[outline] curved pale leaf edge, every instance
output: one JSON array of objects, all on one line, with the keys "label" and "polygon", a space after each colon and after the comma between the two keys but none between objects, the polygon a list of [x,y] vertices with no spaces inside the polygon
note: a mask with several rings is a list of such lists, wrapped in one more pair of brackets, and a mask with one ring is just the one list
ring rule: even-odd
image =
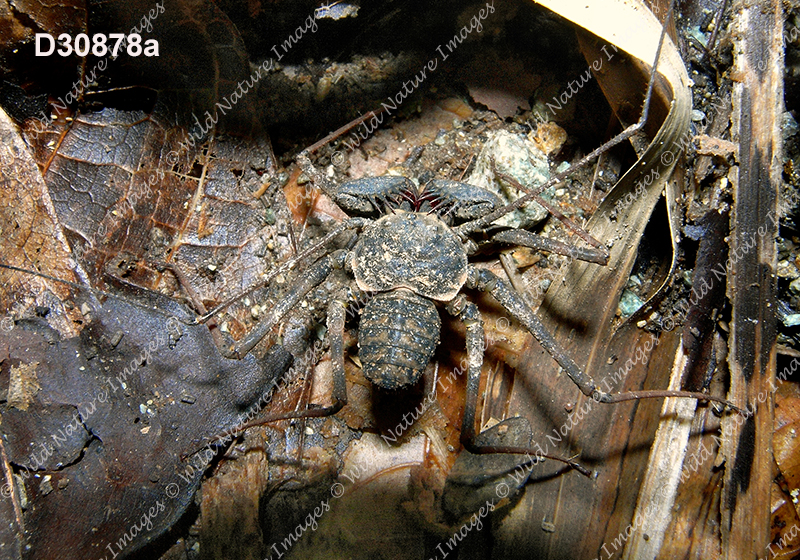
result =
[{"label": "curved pale leaf edge", "polygon": [[[79,273],[85,275],[80,267],[70,261],[69,245],[59,222],[46,185],[37,165],[23,141],[16,126],[4,111],[0,108],[0,223],[2,228],[0,242],[4,263],[22,268],[33,269],[55,277],[77,282]],[[26,310],[32,306],[48,307],[52,310],[62,310],[62,303],[70,293],[64,284],[49,281],[35,276],[2,269],[0,275],[0,309],[8,321],[24,316]],[[73,321],[67,319],[63,312],[53,311],[55,326],[66,336],[77,334]]]},{"label": "curved pale leaf edge", "polygon": [[[676,160],[664,155],[688,128],[691,107],[688,76],[675,44],[666,39],[658,69],[667,80],[673,93],[669,112],[657,135],[636,163],[621,179],[601,204],[586,227],[594,237],[611,245],[609,263],[606,267],[590,263],[572,262],[563,281],[549,291],[540,311],[562,325],[579,325],[573,338],[592,349],[578,355],[589,355],[585,365],[590,372],[605,358],[601,344],[610,337],[609,329],[616,312],[618,300],[636,258],[636,250],[653,208],[664,190]],[[549,8],[605,40],[609,41],[649,65],[655,56],[661,24],[642,3],[619,1],[594,2],[589,6],[582,2],[541,2]],[[653,178],[644,193],[626,208],[613,214],[614,206],[629,193],[635,193],[637,184],[647,177]],[[604,286],[602,293],[598,293],[597,286]]]},{"label": "curved pale leaf edge", "polygon": [[[647,466],[647,450],[658,423],[660,401],[590,406],[591,411],[562,437],[569,442],[569,449],[555,447],[559,434],[556,430],[568,423],[565,403],[573,403],[574,409],[586,406],[588,400],[580,394],[550,357],[534,342],[519,373],[527,373],[527,379],[515,385],[509,412],[530,418],[536,442],[551,442],[550,451],[581,454],[581,460],[601,466],[599,479],[587,482],[576,476],[542,483],[534,501],[530,491],[504,523],[498,537],[503,543],[522,542],[536,550],[548,550],[548,558],[596,556],[604,543],[613,541],[632,520],[639,490],[635,480],[643,480]],[[625,323],[615,332],[613,325],[619,298],[636,260],[637,248],[655,205],[666,188],[677,158],[664,155],[688,129],[691,107],[688,76],[675,44],[668,38],[664,44],[658,70],[671,90],[672,98],[656,101],[669,110],[656,136],[633,167],[623,176],[589,221],[587,228],[594,237],[610,245],[609,266],[572,262],[561,282],[554,282],[537,313],[571,357],[599,382],[613,374],[651,338],[651,334]],[[650,66],[655,56],[661,24],[642,2],[614,1],[585,2],[552,0],[540,3]],[[670,372],[678,338],[665,336],[645,367],[634,367],[614,389],[621,391],[653,386],[665,388],[666,379],[651,379],[650,371]],[[614,206],[628,194],[633,194],[647,176],[650,183],[632,203],[613,214]],[[541,520],[543,516],[556,525],[556,532],[531,531],[530,520]],[[668,205],[675,200],[669,187]],[[575,539],[580,532],[587,538]]]}]

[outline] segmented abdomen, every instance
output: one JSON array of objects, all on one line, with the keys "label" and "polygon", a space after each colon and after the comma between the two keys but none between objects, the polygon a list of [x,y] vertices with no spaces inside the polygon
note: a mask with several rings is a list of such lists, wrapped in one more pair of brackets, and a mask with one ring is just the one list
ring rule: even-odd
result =
[{"label": "segmented abdomen", "polygon": [[373,383],[385,389],[396,389],[416,383],[424,371],[439,342],[441,322],[434,303],[406,289],[398,289],[393,291],[379,294],[369,301],[362,312],[359,330],[359,356],[365,376]]}]

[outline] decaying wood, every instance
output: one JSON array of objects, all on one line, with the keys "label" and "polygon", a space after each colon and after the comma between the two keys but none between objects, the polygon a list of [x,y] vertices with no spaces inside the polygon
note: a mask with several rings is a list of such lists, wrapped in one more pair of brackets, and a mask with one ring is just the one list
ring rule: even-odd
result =
[{"label": "decaying wood", "polygon": [[728,294],[733,306],[732,334],[730,344],[731,400],[740,407],[757,411],[745,419],[729,418],[723,424],[724,433],[723,450],[727,460],[722,510],[723,549],[729,558],[754,558],[766,555],[769,536],[770,486],[773,476],[772,436],[774,412],[773,395],[776,364],[776,328],[775,315],[776,293],[776,271],[777,195],[781,180],[781,139],[779,123],[783,108],[783,5],[778,1],[753,3],[739,0],[732,5],[738,30],[735,34],[735,71],[738,79],[733,92],[733,128],[739,148],[739,180],[734,185],[734,208],[732,227]]}]

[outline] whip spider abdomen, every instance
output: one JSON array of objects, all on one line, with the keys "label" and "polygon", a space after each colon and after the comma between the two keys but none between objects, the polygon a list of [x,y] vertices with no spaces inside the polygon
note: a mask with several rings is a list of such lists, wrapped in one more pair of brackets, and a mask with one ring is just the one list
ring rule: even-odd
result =
[{"label": "whip spider abdomen", "polygon": [[420,378],[439,343],[441,323],[436,306],[429,300],[403,288],[379,294],[367,302],[361,316],[358,337],[359,355],[365,377],[374,384],[385,389],[397,389],[415,384]]}]

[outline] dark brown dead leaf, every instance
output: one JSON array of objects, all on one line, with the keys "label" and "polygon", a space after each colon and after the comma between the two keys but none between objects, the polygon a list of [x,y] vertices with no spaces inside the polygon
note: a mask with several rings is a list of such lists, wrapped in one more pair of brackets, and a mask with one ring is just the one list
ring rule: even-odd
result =
[{"label": "dark brown dead leaf", "polygon": [[[153,260],[169,261],[183,268],[204,301],[212,304],[257,282],[260,273],[272,266],[267,244],[281,251],[267,208],[253,196],[263,182],[262,174],[275,171],[271,147],[265,138],[251,142],[227,136],[204,137],[197,129],[187,130],[192,109],[209,108],[250,72],[233,26],[211,3],[173,3],[157,23],[170,30],[161,61],[120,61],[108,74],[126,76],[118,84],[147,85],[149,79],[166,88],[153,109],[146,96],[141,110],[95,108],[83,113],[55,108],[58,119],[51,123],[28,120],[25,131],[39,165],[35,163],[13,124],[2,114],[1,142],[3,262],[40,271],[57,278],[105,288],[109,264],[133,263],[121,269],[130,281],[157,288],[162,278],[153,268],[139,266]],[[222,359],[206,326],[187,327],[171,348],[142,362],[142,353],[163,329],[167,316],[111,299],[102,307],[90,301],[81,306],[66,285],[27,274],[3,270],[0,298],[8,324],[48,308],[47,319],[66,339],[46,327],[24,330],[25,320],[4,335],[3,369],[6,388],[13,374],[12,406],[3,412],[3,431],[8,451],[7,465],[28,476],[19,488],[26,495],[23,525],[2,540],[18,548],[20,538],[26,543],[25,558],[64,558],[67,550],[76,557],[131,553],[169,528],[188,506],[209,461],[203,451],[195,453],[209,438],[240,423],[238,417],[268,389],[273,376],[285,370],[291,357],[283,350],[271,352],[262,363],[250,355],[240,362]],[[113,401],[74,427],[74,414],[94,398],[107,378],[117,375],[136,358],[134,374]],[[104,4],[107,25],[128,25],[138,6]],[[252,126],[248,100],[228,115],[227,130],[237,128],[238,119]],[[155,506],[173,482],[181,487],[164,510]],[[250,324],[255,312],[247,305],[238,315]],[[42,464],[30,469],[33,452],[46,457]],[[72,432],[53,447],[51,435],[68,431]],[[140,80],[135,69],[147,66],[154,71]],[[154,305],[163,311],[176,303],[162,299]],[[232,319],[231,331],[242,333],[238,320]],[[215,37],[196,29],[214,28]],[[41,388],[34,393],[31,375]],[[174,63],[184,52],[183,67]],[[210,72],[204,76],[193,64]]]},{"label": "dark brown dead leaf", "polygon": [[91,310],[92,320],[79,337],[63,340],[43,322],[21,321],[0,339],[0,384],[11,393],[20,369],[35,370],[38,388],[23,408],[9,401],[2,413],[2,433],[9,462],[19,474],[18,499],[25,504],[23,546],[25,558],[83,558],[111,554],[124,557],[159,536],[184,513],[213,455],[212,438],[240,425],[240,417],[268,391],[292,360],[280,346],[261,362],[250,355],[240,361],[221,358],[206,326],[186,326],[193,316],[164,297],[152,302],[159,311],[150,311],[115,298]]},{"label": "dark brown dead leaf", "polygon": [[800,391],[798,391],[796,383],[788,382],[780,382],[775,397],[775,421],[773,439],[773,449],[775,460],[794,507],[800,516],[800,505],[797,500],[800,495],[800,436]]},{"label": "dark brown dead leaf", "polygon": [[773,484],[772,490],[771,511],[772,515],[770,531],[770,540],[767,548],[770,559],[789,560],[796,558],[800,549],[800,536],[797,529],[800,525],[800,519],[796,511],[795,498],[786,495],[777,485]]},{"label": "dark brown dead leaf", "polygon": [[[54,217],[69,244],[73,258],[86,268],[93,285],[103,287],[111,263],[133,283],[156,289],[164,278],[152,268],[155,261],[174,263],[183,271],[201,300],[210,306],[255,284],[259,276],[273,266],[275,256],[284,249],[273,226],[276,209],[268,209],[252,195],[261,187],[264,174],[272,169],[272,155],[268,140],[249,142],[224,136],[202,146],[182,148],[188,141],[186,130],[156,115],[107,109],[97,113],[78,116],[57,135],[38,135],[34,139]],[[236,319],[229,328],[238,338],[244,329]],[[250,307],[239,313],[240,321],[252,323]],[[119,269],[122,261],[132,268]],[[31,268],[32,262],[17,264]],[[49,273],[62,278],[59,271]]]},{"label": "dark brown dead leaf", "polygon": [[[250,357],[241,362],[221,359],[205,326],[187,328],[174,346],[138,365],[123,398],[122,391],[107,406],[91,403],[99,410],[75,426],[73,415],[95,398],[108,379],[121,374],[133,358],[139,360],[157,332],[166,337],[165,315],[111,300],[102,308],[89,310],[95,321],[80,336],[60,342],[48,326],[26,331],[24,321],[4,337],[3,372],[11,407],[3,413],[3,429],[10,462],[26,477],[20,488],[27,496],[24,539],[32,544],[25,557],[64,557],[64,541],[77,556],[101,554],[108,544],[117,554],[128,554],[165,530],[179,517],[190,500],[208,461],[191,455],[209,438],[237,424],[237,417],[287,364],[288,355],[273,352],[264,366]],[[153,223],[181,223],[188,218],[173,218],[160,190],[150,196],[129,196],[145,172],[141,167],[150,120],[118,113],[106,114],[81,122],[65,134],[65,155],[54,158],[56,168],[78,179],[65,182],[60,174],[47,186],[10,121],[3,120],[3,195],[4,259],[13,264],[74,281],[73,266],[65,237],[72,238],[75,254],[85,247],[86,263],[113,255],[114,242],[138,255],[152,238],[135,236]],[[69,336],[86,320],[65,285],[22,273],[3,271],[2,301],[10,317],[24,317],[32,307],[50,308],[49,320]],[[242,181],[255,181],[257,176],[245,156],[227,171],[212,149],[210,179],[202,184],[216,196],[211,200],[224,210],[222,182],[239,168]],[[123,537],[162,495],[172,479],[183,486],[168,510],[152,517],[152,528],[129,542]],[[104,134],[123,138],[114,149],[103,149],[110,144],[90,141]],[[123,179],[115,195],[113,182],[98,179],[106,169]],[[186,184],[175,177],[182,168],[176,164],[162,187]],[[116,220],[115,208],[131,208],[143,214]],[[198,466],[184,482],[179,476],[191,463]],[[110,223],[111,238],[98,234],[102,223]],[[237,146],[221,143],[216,150],[232,152]],[[175,304],[166,299],[155,306],[165,310]],[[140,405],[157,417],[152,423]],[[124,245],[132,237],[144,245]],[[32,394],[35,405],[22,410],[23,402],[30,403]],[[108,343],[122,333],[118,347]],[[64,515],[63,511],[82,511],[84,515]],[[100,263],[93,277],[102,278]],[[34,478],[29,477],[38,468],[45,469]],[[54,446],[53,433],[62,439]],[[61,519],[55,531],[52,520]],[[228,203],[246,209],[246,204]]]},{"label": "dark brown dead leaf", "polygon": [[[0,112],[0,176],[2,183],[0,190],[0,227],[2,231],[2,251],[4,264],[35,270],[69,281],[78,279],[68,261],[69,250],[40,172],[15,126],[4,113]],[[5,272],[3,276],[2,293],[2,304],[7,313],[22,318],[28,308],[36,306],[61,309],[60,301],[69,296],[69,291],[64,284],[51,283],[41,278],[25,274],[10,274]],[[66,336],[73,336],[78,333],[72,320],[79,320],[77,313],[70,313],[71,320],[66,319],[63,311],[53,324]]]}]

